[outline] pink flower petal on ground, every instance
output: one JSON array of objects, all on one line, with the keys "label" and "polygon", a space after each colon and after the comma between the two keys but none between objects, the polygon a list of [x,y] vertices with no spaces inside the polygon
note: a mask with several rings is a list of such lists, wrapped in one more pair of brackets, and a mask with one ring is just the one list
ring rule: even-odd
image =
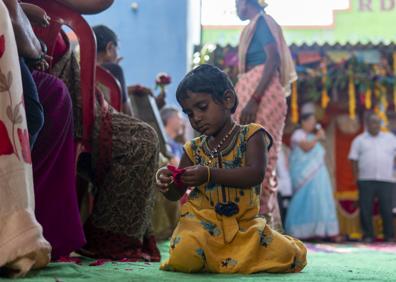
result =
[{"label": "pink flower petal on ground", "polygon": [[139,261],[139,259],[133,258],[124,258],[120,260],[117,261],[120,262],[135,262]]},{"label": "pink flower petal on ground", "polygon": [[103,265],[108,262],[110,262],[110,260],[106,259],[99,259],[89,264],[89,266],[99,266]]},{"label": "pink flower petal on ground", "polygon": [[81,264],[81,259],[76,257],[60,257],[56,262],[66,263],[70,263]]}]

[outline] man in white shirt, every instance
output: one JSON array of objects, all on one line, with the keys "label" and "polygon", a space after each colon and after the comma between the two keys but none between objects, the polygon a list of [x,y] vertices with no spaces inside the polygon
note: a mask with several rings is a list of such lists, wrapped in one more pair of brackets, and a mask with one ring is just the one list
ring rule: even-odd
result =
[{"label": "man in white shirt", "polygon": [[370,114],[367,119],[367,131],[361,134],[354,139],[350,150],[349,157],[352,163],[353,170],[359,189],[359,200],[361,225],[365,242],[372,242],[374,239],[374,232],[372,220],[373,202],[376,196],[379,199],[380,211],[383,222],[384,237],[385,241],[395,241],[394,234],[392,207],[392,194],[396,180],[393,173],[393,169],[396,152],[396,138],[393,134],[380,131],[381,121],[375,114]]},{"label": "man in white shirt", "polygon": [[182,156],[184,151],[183,146],[181,143],[176,142],[176,138],[184,134],[185,122],[182,117],[180,112],[177,108],[171,107],[166,107],[161,109],[160,113],[168,138],[168,144],[171,148],[171,152],[176,160],[177,166]]}]

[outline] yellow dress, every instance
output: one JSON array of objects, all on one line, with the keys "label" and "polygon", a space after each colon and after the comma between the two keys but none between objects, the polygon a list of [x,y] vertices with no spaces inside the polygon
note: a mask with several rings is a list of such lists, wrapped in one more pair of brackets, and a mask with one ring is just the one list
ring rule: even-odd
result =
[{"label": "yellow dress", "polygon": [[[241,189],[218,186],[209,183],[194,188],[190,194],[188,202],[184,204],[181,210],[180,219],[170,242],[170,258],[161,265],[161,270],[188,272],[237,273],[276,272],[299,272],[306,266],[306,249],[302,242],[291,237],[283,235],[271,229],[266,223],[265,219],[258,217],[260,186]],[[241,128],[239,134],[235,134],[228,147],[223,150],[219,156],[211,159],[205,136],[198,137],[185,145],[185,152],[195,165],[207,165],[211,167],[235,168],[244,166],[247,143],[251,136],[264,128],[257,124],[250,124]]]}]

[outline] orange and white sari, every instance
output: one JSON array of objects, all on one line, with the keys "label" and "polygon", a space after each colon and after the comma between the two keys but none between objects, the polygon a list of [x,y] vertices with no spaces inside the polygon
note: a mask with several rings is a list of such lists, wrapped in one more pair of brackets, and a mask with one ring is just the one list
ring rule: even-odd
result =
[{"label": "orange and white sari", "polygon": [[265,64],[256,66],[247,72],[246,59],[248,49],[256,31],[257,23],[260,17],[264,18],[275,40],[280,59],[280,66],[278,72],[274,73],[271,82],[265,91],[262,98],[255,122],[260,124],[272,135],[274,142],[273,146],[269,153],[269,161],[266,169],[265,178],[262,187],[261,204],[260,213],[266,217],[272,227],[278,230],[282,229],[277,197],[276,163],[282,142],[282,136],[287,110],[286,97],[290,91],[290,83],[297,79],[293,61],[288,47],[284,39],[281,27],[277,24],[273,18],[266,14],[258,14],[245,28],[242,32],[239,45],[239,68],[240,76],[235,88],[239,99],[239,106],[235,115],[236,120],[239,120],[242,111],[259,85],[261,79],[265,68]]},{"label": "orange and white sari", "polygon": [[7,268],[12,276],[23,276],[31,269],[43,267],[49,263],[51,247],[43,237],[41,227],[34,216],[34,199],[32,169],[29,142],[23,98],[23,93],[18,53],[12,26],[7,9],[2,1],[0,1],[0,268]]}]

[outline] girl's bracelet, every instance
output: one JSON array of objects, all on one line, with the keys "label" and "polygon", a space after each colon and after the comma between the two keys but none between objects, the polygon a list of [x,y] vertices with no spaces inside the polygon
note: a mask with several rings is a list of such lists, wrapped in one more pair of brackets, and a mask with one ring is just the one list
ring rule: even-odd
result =
[{"label": "girl's bracelet", "polygon": [[[165,168],[163,167],[159,169],[158,169],[155,176],[156,182],[157,184],[161,184],[160,180],[159,179],[160,172],[162,168]],[[169,189],[169,188],[165,189],[160,191],[163,193],[164,193],[170,190]],[[172,184],[174,181],[173,176],[171,182],[167,184],[168,186]]]}]

